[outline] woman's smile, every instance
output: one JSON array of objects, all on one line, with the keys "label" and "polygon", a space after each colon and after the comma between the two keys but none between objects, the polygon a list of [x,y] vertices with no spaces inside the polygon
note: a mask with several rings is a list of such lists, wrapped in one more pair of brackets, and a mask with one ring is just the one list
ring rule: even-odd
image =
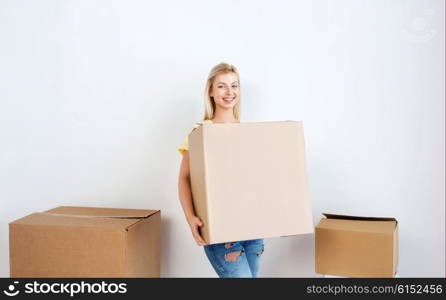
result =
[{"label": "woman's smile", "polygon": [[229,109],[233,109],[237,102],[238,102],[239,84],[237,75],[231,72],[227,73],[223,73],[216,76],[210,92],[210,95],[213,99],[216,106],[221,108],[225,110]]}]

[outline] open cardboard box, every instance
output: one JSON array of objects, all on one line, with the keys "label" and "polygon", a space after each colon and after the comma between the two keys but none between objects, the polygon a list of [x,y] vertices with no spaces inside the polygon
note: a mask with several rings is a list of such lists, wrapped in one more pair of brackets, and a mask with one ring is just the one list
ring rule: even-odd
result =
[{"label": "open cardboard box", "polygon": [[323,213],[326,218],[322,218],[315,228],[315,259],[316,273],[349,277],[394,277],[397,272],[398,258],[398,223],[395,218],[375,217],[365,217],[329,214]]},{"label": "open cardboard box", "polygon": [[160,276],[160,210],[128,209],[62,206],[40,213],[34,213],[9,223],[10,259],[10,277],[156,277]]}]

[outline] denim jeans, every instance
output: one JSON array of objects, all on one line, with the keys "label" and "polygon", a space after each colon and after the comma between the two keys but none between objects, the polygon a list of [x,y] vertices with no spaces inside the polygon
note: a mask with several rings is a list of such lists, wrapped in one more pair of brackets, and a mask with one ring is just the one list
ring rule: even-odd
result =
[{"label": "denim jeans", "polygon": [[222,278],[257,277],[259,268],[260,258],[264,250],[264,244],[263,239],[255,239],[253,240],[239,241],[226,243],[214,244],[204,246],[204,249],[207,256],[218,276]]}]

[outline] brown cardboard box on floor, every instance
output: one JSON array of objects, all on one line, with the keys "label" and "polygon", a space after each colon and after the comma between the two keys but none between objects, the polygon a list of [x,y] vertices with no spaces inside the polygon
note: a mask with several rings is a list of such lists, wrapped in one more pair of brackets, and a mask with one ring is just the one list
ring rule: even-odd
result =
[{"label": "brown cardboard box on floor", "polygon": [[394,218],[370,217],[364,217],[328,214],[323,214],[327,218],[322,218],[315,229],[315,257],[316,273],[352,277],[394,277],[397,271],[398,259],[398,221]]},{"label": "brown cardboard box on floor", "polygon": [[160,277],[160,210],[128,209],[62,206],[40,213],[34,213],[9,223],[10,271],[10,277],[150,277]]},{"label": "brown cardboard box on floor", "polygon": [[281,122],[223,123],[205,123],[193,130],[189,136],[191,181],[194,206],[197,214],[204,223],[201,232],[204,239],[211,244],[235,241],[313,233],[314,229],[308,191],[304,136],[302,122],[290,121]]}]

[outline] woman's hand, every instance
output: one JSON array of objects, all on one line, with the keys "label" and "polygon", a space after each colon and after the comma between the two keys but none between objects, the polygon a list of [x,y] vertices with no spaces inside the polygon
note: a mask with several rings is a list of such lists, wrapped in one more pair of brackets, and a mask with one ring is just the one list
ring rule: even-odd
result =
[{"label": "woman's hand", "polygon": [[199,227],[203,226],[203,224],[201,220],[197,216],[193,216],[187,219],[188,222],[193,236],[196,242],[199,246],[203,246],[207,245],[207,244],[201,236],[199,232]]}]

